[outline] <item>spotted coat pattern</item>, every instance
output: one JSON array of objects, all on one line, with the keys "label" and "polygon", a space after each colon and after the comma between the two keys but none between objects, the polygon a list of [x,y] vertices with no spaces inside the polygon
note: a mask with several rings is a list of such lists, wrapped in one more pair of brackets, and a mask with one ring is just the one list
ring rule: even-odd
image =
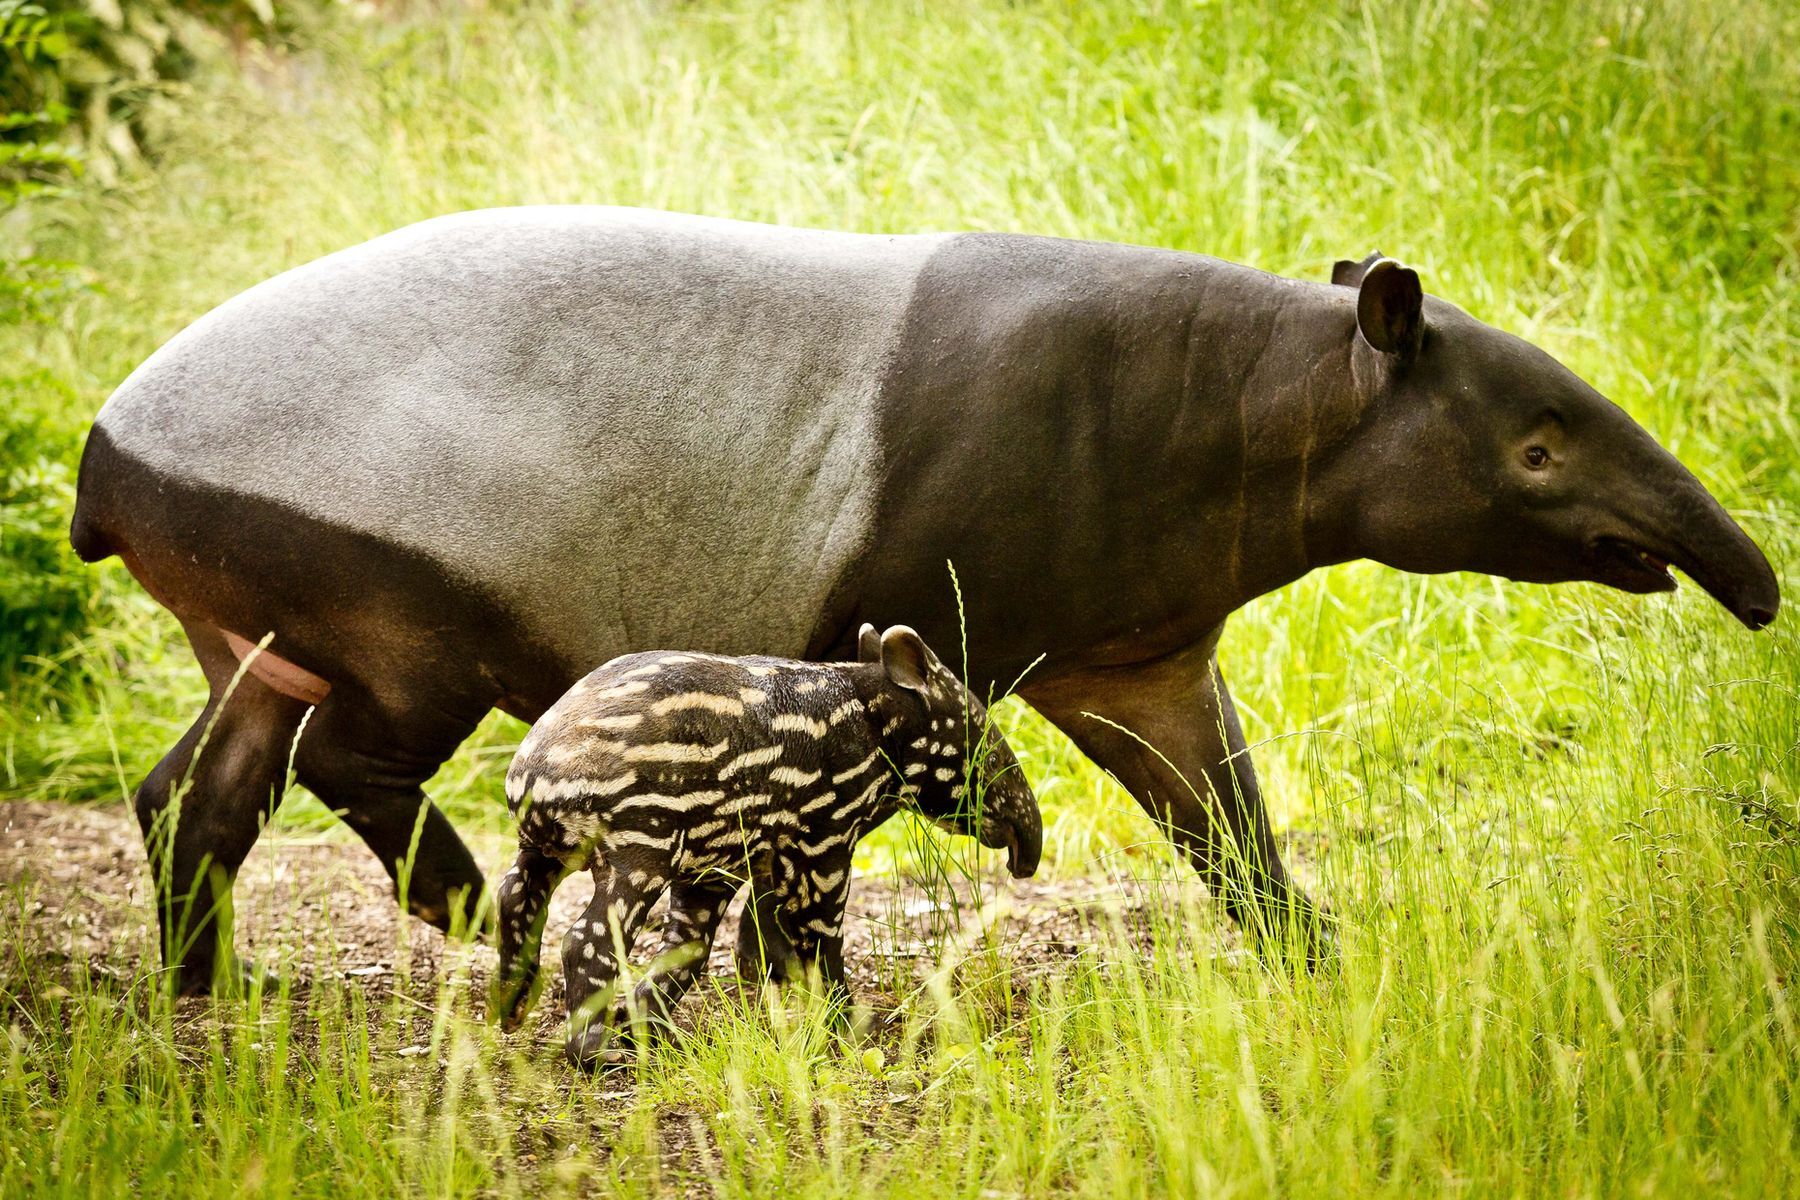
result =
[{"label": "spotted coat pattern", "polygon": [[[1034,871],[1042,834],[1035,800],[1002,736],[987,726],[986,710],[910,629],[898,625],[881,637],[865,626],[857,664],[661,651],[617,657],[579,682],[539,720],[522,744],[507,775],[507,799],[519,822],[521,853],[500,887],[502,1013],[516,1023],[535,985],[537,952],[549,896],[563,875],[584,865],[596,878],[593,898],[564,941],[564,971],[572,1059],[585,1066],[616,1052],[610,1031],[630,1009],[663,1021],[698,974],[728,904],[746,880],[764,901],[754,911],[772,913],[799,963],[842,992],[842,929],[855,843],[903,805],[1010,854],[1015,874]],[[667,890],[670,902],[664,945],[627,1007],[612,996],[621,964],[652,905]]]}]

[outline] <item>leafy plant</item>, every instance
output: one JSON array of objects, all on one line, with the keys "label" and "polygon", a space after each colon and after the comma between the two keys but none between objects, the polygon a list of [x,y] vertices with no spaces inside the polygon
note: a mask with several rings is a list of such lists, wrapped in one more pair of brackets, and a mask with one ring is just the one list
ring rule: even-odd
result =
[{"label": "leafy plant", "polygon": [[152,120],[159,106],[181,99],[185,79],[227,43],[280,32],[271,0],[19,0],[0,0],[0,54],[6,67],[0,79],[0,185],[15,197],[67,182],[84,164],[103,182],[115,177],[119,167],[153,149]]},{"label": "leafy plant", "polygon": [[[29,231],[25,206],[109,185],[127,165],[154,153],[156,124],[186,96],[186,79],[232,42],[285,34],[271,0],[0,0],[0,223]],[[28,656],[49,652],[80,628],[92,583],[67,550],[64,533],[72,494],[76,440],[71,429],[43,417],[43,406],[25,411],[12,404],[0,417],[0,677]],[[72,263],[39,253],[28,237],[5,237],[0,252],[0,323],[52,321],[85,286]],[[0,381],[19,396],[43,390],[29,379]]]},{"label": "leafy plant", "polygon": [[92,586],[90,573],[82,571],[68,547],[66,529],[73,496],[72,440],[41,418],[10,407],[0,411],[0,677],[11,671],[27,656],[47,652],[82,628]]}]

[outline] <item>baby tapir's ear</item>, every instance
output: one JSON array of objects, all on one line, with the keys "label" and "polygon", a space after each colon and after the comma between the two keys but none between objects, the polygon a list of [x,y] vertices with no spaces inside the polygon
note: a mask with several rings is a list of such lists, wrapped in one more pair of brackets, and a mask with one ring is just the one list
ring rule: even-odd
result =
[{"label": "baby tapir's ear", "polygon": [[858,637],[858,661],[867,664],[879,663],[882,659],[882,640],[879,632],[871,623],[864,623],[860,629]]},{"label": "baby tapir's ear", "polygon": [[920,690],[925,685],[930,659],[930,652],[921,638],[912,628],[902,625],[891,626],[881,637],[879,645],[880,657],[887,678],[897,686],[911,690]]},{"label": "baby tapir's ear", "polygon": [[1331,281],[1334,285],[1354,288],[1359,287],[1366,272],[1376,263],[1386,257],[1377,249],[1359,261],[1343,260],[1336,261],[1332,271]]}]

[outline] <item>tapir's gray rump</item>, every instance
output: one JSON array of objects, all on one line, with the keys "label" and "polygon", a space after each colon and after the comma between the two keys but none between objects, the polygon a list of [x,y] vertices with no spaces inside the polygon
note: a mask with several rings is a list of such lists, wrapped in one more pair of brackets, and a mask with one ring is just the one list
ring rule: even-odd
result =
[{"label": "tapir's gray rump", "polygon": [[156,474],[378,538],[454,569],[516,617],[547,652],[579,662],[639,642],[800,654],[829,595],[868,539],[879,459],[871,405],[922,266],[941,238],[844,235],[613,208],[549,207],[474,212],[423,223],[282,274],[218,308],[163,347],[120,388],[97,419],[97,435]]}]

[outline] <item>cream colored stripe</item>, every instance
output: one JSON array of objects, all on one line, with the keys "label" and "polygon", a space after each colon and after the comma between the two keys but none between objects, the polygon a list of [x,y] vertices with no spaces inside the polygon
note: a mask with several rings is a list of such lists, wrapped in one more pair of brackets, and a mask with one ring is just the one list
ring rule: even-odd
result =
[{"label": "cream colored stripe", "polygon": [[573,722],[571,727],[579,729],[597,729],[617,732],[632,729],[643,721],[643,714],[633,712],[585,718]]},{"label": "cream colored stripe", "polygon": [[883,783],[884,779],[878,778],[867,786],[861,794],[830,814],[830,820],[835,823],[841,823],[860,811],[866,811],[871,805],[876,793]]},{"label": "cream colored stripe", "polygon": [[737,756],[719,768],[718,778],[725,779],[738,772],[747,768],[772,762],[784,751],[781,745],[777,744],[748,751]]},{"label": "cream colored stripe", "polygon": [[665,697],[652,704],[650,711],[658,716],[686,709],[700,709],[713,711],[728,716],[741,716],[744,711],[744,704],[739,698],[707,692],[686,692]]},{"label": "cream colored stripe", "polygon": [[809,857],[816,857],[844,843],[848,838],[848,830],[841,833],[824,836],[817,843],[795,842],[801,852]]},{"label": "cream colored stripe", "polygon": [[798,811],[802,813],[809,813],[817,809],[828,806],[836,801],[837,793],[833,790],[827,790],[802,805]]},{"label": "cream colored stripe", "polygon": [[635,772],[628,771],[620,775],[605,778],[575,777],[551,780],[540,777],[533,785],[531,791],[534,800],[540,804],[551,803],[578,796],[585,797],[613,795],[628,788],[638,781]]},{"label": "cream colored stripe", "polygon": [[870,752],[866,758],[856,765],[833,775],[831,780],[835,784],[841,784],[868,770],[878,757],[880,753],[879,748]]},{"label": "cream colored stripe", "polygon": [[628,747],[622,757],[634,761],[699,762],[709,762],[721,756],[729,748],[729,740],[723,740],[710,746],[693,743],[652,743]]},{"label": "cream colored stripe", "polygon": [[632,680],[593,693],[587,698],[593,701],[598,701],[632,695],[648,690],[649,682],[642,680]]},{"label": "cream colored stripe", "polygon": [[730,817],[755,809],[770,801],[772,797],[766,793],[752,793],[735,797],[721,804],[717,811],[721,816]]},{"label": "cream colored stripe", "polygon": [[655,808],[683,814],[696,808],[712,805],[725,798],[723,790],[705,790],[676,794],[645,793],[625,798],[614,805],[615,810],[624,810],[628,808]]}]

